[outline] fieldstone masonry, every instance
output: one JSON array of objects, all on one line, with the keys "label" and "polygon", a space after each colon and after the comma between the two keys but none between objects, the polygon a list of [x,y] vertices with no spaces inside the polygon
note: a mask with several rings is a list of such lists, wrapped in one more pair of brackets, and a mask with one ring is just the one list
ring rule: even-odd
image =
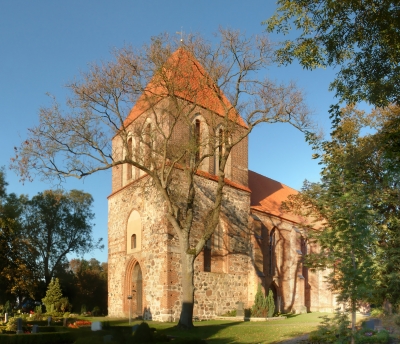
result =
[{"label": "fieldstone masonry", "polygon": [[[310,273],[302,264],[304,254],[319,249],[307,242],[298,220],[280,211],[280,205],[288,193],[296,191],[248,170],[248,141],[246,137],[231,151],[231,160],[226,175],[230,177],[225,187],[219,226],[208,248],[195,259],[195,289],[194,318],[209,319],[235,309],[240,301],[245,309],[251,307],[259,282],[267,293],[270,288],[274,293],[276,311],[284,312],[325,311],[334,309],[335,299],[323,281],[327,272]],[[181,265],[178,238],[165,216],[165,205],[148,176],[137,170],[132,171],[127,179],[127,167],[119,165],[112,169],[112,193],[109,197],[108,242],[109,281],[108,314],[112,316],[129,316],[130,306],[133,315],[139,315],[146,319],[165,321],[177,321],[181,310]],[[196,180],[196,190],[199,197],[194,208],[198,210],[195,216],[196,220],[193,227],[194,239],[202,233],[204,211],[213,198],[213,191],[217,185],[214,173],[215,159],[211,156]],[[175,136],[178,143],[188,139],[191,130],[178,124]],[[174,171],[175,191],[186,184],[183,172]],[[197,118],[202,118],[201,125],[206,126],[210,115],[207,109],[198,107]],[[112,142],[115,154],[124,154],[120,139],[117,135]],[[143,123],[149,115],[146,111],[133,120]],[[168,106],[168,101],[163,101],[158,106]],[[210,132],[212,128],[201,129]],[[127,299],[132,294],[132,300]]]}]

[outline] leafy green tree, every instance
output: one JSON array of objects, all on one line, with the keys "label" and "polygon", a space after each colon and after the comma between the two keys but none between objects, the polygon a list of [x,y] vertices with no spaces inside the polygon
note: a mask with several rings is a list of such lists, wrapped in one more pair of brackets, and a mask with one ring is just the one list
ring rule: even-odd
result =
[{"label": "leafy green tree", "polygon": [[97,248],[104,248],[101,244],[101,239],[95,241],[92,236],[92,225],[91,221],[94,216],[92,209],[93,198],[90,194],[77,190],[72,190],[68,192],[48,190],[33,197],[26,205],[24,215],[24,228],[26,237],[32,246],[36,249],[38,258],[37,263],[47,286],[49,284],[56,270],[66,260],[66,255],[70,253],[83,254]]},{"label": "leafy green tree", "polygon": [[278,6],[276,13],[270,18],[264,22],[268,30],[288,34],[292,28],[297,29],[294,33],[297,37],[283,42],[281,47],[277,52],[277,58],[283,63],[290,63],[296,58],[302,66],[308,69],[319,67],[332,66],[338,68],[335,79],[331,85],[331,89],[335,89],[338,97],[347,103],[356,103],[362,101],[366,101],[377,106],[385,106],[389,103],[399,103],[400,65],[400,28],[399,21],[400,7],[398,1],[389,0],[339,1],[317,0],[277,0]]},{"label": "leafy green tree", "polygon": [[42,301],[46,308],[46,312],[49,313],[54,312],[52,311],[57,311],[57,306],[61,304],[60,303],[63,297],[62,291],[59,282],[58,278],[53,278],[50,282],[47,289],[46,294],[46,295],[42,300]]},{"label": "leafy green tree", "polygon": [[384,109],[378,109],[372,112],[373,125],[376,130],[375,134],[362,137],[367,151],[365,167],[363,172],[364,184],[368,185],[371,207],[374,211],[374,219],[376,231],[376,242],[374,255],[376,268],[376,277],[378,286],[375,290],[375,302],[380,303],[387,300],[396,305],[400,304],[400,209],[399,201],[400,191],[400,109],[396,106],[392,105]]},{"label": "leafy green tree", "polygon": [[[292,197],[286,204],[287,208],[301,214],[315,219],[314,223],[309,224],[309,235],[312,240],[317,240],[321,248],[319,252],[309,254],[306,260],[306,264],[315,269],[330,269],[327,280],[332,290],[338,294],[338,300],[346,304],[352,315],[352,329],[355,334],[356,311],[359,301],[371,298],[375,285],[374,255],[377,229],[374,210],[371,206],[370,196],[373,192],[365,181],[364,169],[369,167],[366,163],[371,155],[360,132],[365,124],[365,118],[363,113],[356,110],[351,106],[342,110],[341,121],[332,134],[331,140],[320,143],[322,166],[321,183],[305,183],[300,194]],[[317,225],[323,229],[319,231],[312,230]]]},{"label": "leafy green tree", "polygon": [[108,290],[108,286],[107,263],[101,263],[93,258],[88,261],[83,259],[72,259],[69,263],[69,270],[73,276],[70,281],[68,289],[69,291],[69,296],[76,312],[80,311],[82,305],[86,306],[87,310],[92,310],[97,306],[102,314],[107,314]]},{"label": "leafy green tree", "polygon": [[13,299],[23,300],[26,296],[34,297],[38,286],[40,277],[36,265],[36,257],[35,250],[30,243],[25,238],[22,225],[22,213],[27,199],[24,196],[18,197],[13,193],[9,194],[6,191],[7,184],[5,180],[4,170],[0,169],[0,280],[1,284],[0,293],[0,304],[6,300]]}]

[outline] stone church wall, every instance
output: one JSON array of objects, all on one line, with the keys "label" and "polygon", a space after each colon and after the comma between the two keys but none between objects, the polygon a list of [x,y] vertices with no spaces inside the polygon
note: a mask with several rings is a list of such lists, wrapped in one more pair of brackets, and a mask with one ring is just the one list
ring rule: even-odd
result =
[{"label": "stone church wall", "polygon": [[[143,277],[142,311],[135,309],[137,313],[143,313],[144,318],[165,321],[178,318],[181,310],[180,297],[181,293],[179,250],[177,239],[164,215],[164,204],[149,182],[147,176],[130,184],[109,196],[109,316],[128,316],[131,301],[126,298],[132,294],[132,270],[136,263],[140,265]],[[207,319],[235,308],[238,301],[249,304],[248,281],[250,268],[248,223],[249,195],[248,191],[226,186],[224,190],[222,215],[224,247],[218,250],[212,248],[212,263],[210,272],[204,272],[204,258],[202,253],[195,261],[196,273],[195,277],[196,299],[194,314],[200,319]],[[214,180],[198,177],[196,181],[199,199],[195,206],[197,210],[196,219],[193,229],[195,237],[201,234],[204,214],[213,196],[212,191],[216,184]],[[132,253],[127,252],[127,227],[128,219],[132,211],[138,211],[141,217],[141,250]],[[217,255],[220,259],[214,259]]]}]

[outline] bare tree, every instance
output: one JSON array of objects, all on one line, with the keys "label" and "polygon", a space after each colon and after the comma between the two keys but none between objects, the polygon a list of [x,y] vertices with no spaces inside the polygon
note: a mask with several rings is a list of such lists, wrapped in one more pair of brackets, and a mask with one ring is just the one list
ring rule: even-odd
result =
[{"label": "bare tree", "polygon": [[[150,181],[165,202],[167,218],[179,239],[182,267],[182,308],[179,325],[191,328],[192,322],[194,295],[194,261],[212,235],[218,224],[226,179],[225,170],[232,149],[248,136],[254,127],[261,123],[287,122],[306,133],[311,127],[310,117],[301,92],[293,84],[281,85],[260,76],[272,62],[272,47],[265,36],[247,38],[235,31],[219,30],[217,44],[211,44],[198,36],[187,37],[184,43],[176,41],[165,35],[153,38],[151,43],[138,50],[126,48],[114,52],[115,61],[94,65],[76,81],[66,86],[73,92],[65,112],[54,100],[53,107],[40,109],[40,125],[29,130],[29,138],[18,148],[12,167],[19,171],[23,179],[30,178],[36,172],[47,178],[84,177],[99,171],[122,166],[132,166],[130,173],[137,173]],[[212,201],[202,218],[206,219],[200,236],[194,234],[195,205],[198,194],[195,181],[208,158],[217,155],[218,161]],[[200,134],[202,128],[192,120],[200,107],[207,112],[206,121],[210,130],[207,136]],[[176,187],[177,176],[185,182]]]}]

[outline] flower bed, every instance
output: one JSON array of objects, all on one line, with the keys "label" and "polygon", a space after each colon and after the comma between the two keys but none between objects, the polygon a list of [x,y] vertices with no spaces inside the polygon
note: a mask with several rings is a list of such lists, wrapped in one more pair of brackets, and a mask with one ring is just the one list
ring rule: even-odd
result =
[{"label": "flower bed", "polygon": [[[76,328],[81,327],[87,326],[91,326],[92,322],[91,321],[83,320],[78,320],[73,323],[74,326],[75,324]],[[71,327],[70,325],[69,327]]]}]

